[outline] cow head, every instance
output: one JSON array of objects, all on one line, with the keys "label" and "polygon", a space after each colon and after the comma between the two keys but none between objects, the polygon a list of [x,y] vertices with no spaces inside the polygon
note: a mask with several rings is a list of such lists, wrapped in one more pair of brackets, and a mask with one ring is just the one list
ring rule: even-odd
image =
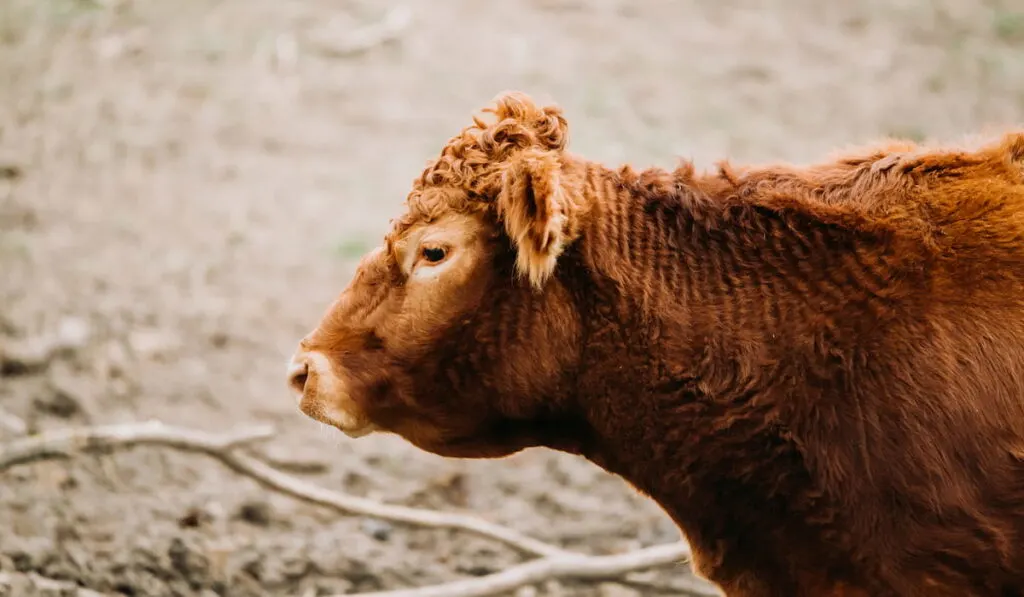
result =
[{"label": "cow head", "polygon": [[301,340],[287,374],[302,413],[355,437],[378,431],[395,433],[421,448],[438,454],[463,457],[498,457],[532,445],[555,443],[549,431],[556,428],[565,442],[573,409],[570,387],[565,381],[577,359],[580,322],[566,286],[554,274],[560,254],[577,236],[581,205],[579,185],[570,184],[574,169],[565,151],[567,124],[557,107],[538,107],[522,94],[510,93],[499,97],[494,107],[484,111],[497,117],[490,125],[479,117],[445,145],[441,153],[414,182],[403,215],[395,219],[381,246],[363,257],[354,276],[313,330]]}]

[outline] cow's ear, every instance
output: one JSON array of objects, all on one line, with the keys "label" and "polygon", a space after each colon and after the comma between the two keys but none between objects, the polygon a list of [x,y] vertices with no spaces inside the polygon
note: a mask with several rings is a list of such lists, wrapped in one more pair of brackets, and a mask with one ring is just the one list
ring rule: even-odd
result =
[{"label": "cow's ear", "polygon": [[497,202],[498,214],[517,252],[516,267],[519,274],[527,278],[534,288],[540,289],[553,273],[559,256],[569,241],[571,206],[562,182],[560,153],[553,151],[528,149],[514,156],[504,171]]}]

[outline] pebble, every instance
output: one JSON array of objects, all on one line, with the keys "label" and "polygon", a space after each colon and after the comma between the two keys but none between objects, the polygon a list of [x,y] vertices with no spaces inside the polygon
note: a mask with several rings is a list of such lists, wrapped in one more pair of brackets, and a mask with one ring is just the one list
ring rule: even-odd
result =
[{"label": "pebble", "polygon": [[43,395],[36,397],[33,401],[33,406],[39,411],[63,419],[71,418],[85,411],[82,403],[86,402],[83,396],[82,389],[78,384],[77,380],[61,376],[51,379],[46,388]]},{"label": "pebble", "polygon": [[212,514],[206,509],[200,506],[191,506],[178,520],[179,527],[184,528],[199,528],[213,522],[214,518]]},{"label": "pebble", "polygon": [[4,162],[0,164],[0,180],[16,180],[22,178],[24,171],[19,165],[13,163]]},{"label": "pebble", "polygon": [[210,334],[209,339],[211,346],[218,348],[222,348],[226,347],[229,342],[230,338],[227,332],[221,331],[217,331]]},{"label": "pebble", "polygon": [[272,510],[270,504],[264,501],[248,501],[241,504],[237,510],[236,517],[241,520],[257,526],[265,526],[269,525],[272,519]]},{"label": "pebble", "polygon": [[388,522],[373,518],[363,518],[360,522],[360,527],[363,532],[368,535],[379,541],[387,541],[390,537],[394,527]]},{"label": "pebble", "polygon": [[11,376],[37,373],[46,369],[54,357],[74,352],[84,347],[90,338],[92,331],[87,321],[78,317],[67,317],[62,320],[53,334],[21,339],[8,339],[0,341],[0,376]]},{"label": "pebble", "polygon": [[144,358],[156,358],[164,356],[174,351],[180,344],[179,339],[168,331],[156,329],[140,329],[132,332],[128,338],[128,344],[135,355]]},{"label": "pebble", "polygon": [[49,363],[52,345],[40,338],[30,340],[9,340],[0,344],[0,376],[10,376],[25,375],[39,372],[46,369]]},{"label": "pebble", "polygon": [[67,350],[77,350],[83,348],[87,343],[92,334],[92,329],[89,323],[86,319],[78,317],[66,317],[61,320],[58,326],[56,334],[56,342],[60,348]]},{"label": "pebble", "polygon": [[167,555],[173,569],[180,573],[185,579],[201,578],[210,572],[210,562],[207,556],[193,546],[185,543],[180,537],[173,537],[167,550]]}]

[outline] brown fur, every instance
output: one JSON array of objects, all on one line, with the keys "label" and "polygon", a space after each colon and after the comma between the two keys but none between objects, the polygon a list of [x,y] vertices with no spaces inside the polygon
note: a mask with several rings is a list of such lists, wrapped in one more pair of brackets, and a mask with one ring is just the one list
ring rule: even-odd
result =
[{"label": "brown fur", "polygon": [[[610,169],[566,152],[567,123],[556,107],[539,108],[521,93],[499,97],[491,124],[479,119],[449,142],[415,183],[405,213],[301,347],[327,356],[345,395],[318,394],[304,375],[292,379],[306,396],[302,411],[326,421],[318,407],[345,408],[433,453],[455,457],[498,457],[535,445],[576,453],[625,478],[664,507],[694,548],[696,570],[732,596],[1024,596],[1024,133],[975,149],[927,148],[897,141],[808,166],[723,167],[714,174],[700,175],[686,162],[674,171]],[[439,266],[428,262],[427,246],[446,248]]]}]

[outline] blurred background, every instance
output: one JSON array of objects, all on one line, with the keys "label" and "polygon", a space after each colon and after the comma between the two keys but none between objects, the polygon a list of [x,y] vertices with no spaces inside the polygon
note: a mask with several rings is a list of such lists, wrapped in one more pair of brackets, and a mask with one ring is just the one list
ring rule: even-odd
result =
[{"label": "blurred background", "polygon": [[[427,455],[392,437],[346,440],[300,416],[284,384],[284,360],[350,276],[358,256],[377,243],[426,161],[500,91],[515,88],[563,106],[571,128],[570,150],[604,162],[671,166],[683,156],[706,168],[717,160],[806,162],[884,136],[954,141],[1024,123],[1024,6],[1017,0],[696,0],[524,0],[503,2],[368,0],[0,0],[0,440],[38,430],[154,419],[212,432],[269,422],[279,434],[260,448],[266,459],[323,487],[398,504],[468,511],[569,548],[600,554],[676,540],[679,534],[657,508],[619,481],[581,460],[537,449],[497,462],[460,462]],[[28,573],[80,584],[107,595],[324,595],[424,585],[498,571],[522,559],[504,546],[455,532],[410,528],[315,507],[268,491],[205,456],[143,447],[16,467],[0,474],[0,570],[10,582]],[[611,584],[550,582],[516,594],[632,597],[645,591]],[[35,595],[27,583],[0,594]]]}]

